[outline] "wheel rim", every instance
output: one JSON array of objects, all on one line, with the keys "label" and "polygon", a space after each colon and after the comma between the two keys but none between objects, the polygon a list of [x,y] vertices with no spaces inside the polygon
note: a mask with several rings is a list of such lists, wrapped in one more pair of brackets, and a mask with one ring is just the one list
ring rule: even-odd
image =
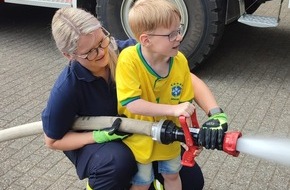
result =
[{"label": "wheel rim", "polygon": [[[128,13],[131,6],[136,0],[123,0],[121,7],[120,12],[121,23],[124,30],[127,36],[132,37],[134,37],[129,25],[128,20]],[[185,35],[188,27],[188,21],[189,23],[188,16],[188,12],[185,4],[183,0],[169,0],[174,3],[175,3],[180,11],[181,15],[181,23],[183,26],[184,27],[183,36]]]}]

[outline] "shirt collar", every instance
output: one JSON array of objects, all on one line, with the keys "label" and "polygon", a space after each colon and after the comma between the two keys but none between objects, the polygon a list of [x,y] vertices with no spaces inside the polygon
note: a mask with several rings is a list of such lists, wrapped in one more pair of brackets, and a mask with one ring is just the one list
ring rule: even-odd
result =
[{"label": "shirt collar", "polygon": [[81,65],[78,61],[74,60],[69,63],[69,67],[71,68],[72,72],[74,72],[76,76],[79,79],[77,80],[82,80],[87,82],[91,82],[97,79],[99,77],[95,77],[88,69]]}]

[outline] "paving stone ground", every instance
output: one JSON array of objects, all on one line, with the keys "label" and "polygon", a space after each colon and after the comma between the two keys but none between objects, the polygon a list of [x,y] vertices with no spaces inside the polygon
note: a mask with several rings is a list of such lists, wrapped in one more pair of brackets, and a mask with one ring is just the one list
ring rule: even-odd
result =
[{"label": "paving stone ground", "polygon": [[[206,62],[194,73],[205,81],[215,95],[218,102],[228,115],[229,119],[229,129],[242,131],[243,136],[259,134],[290,138],[290,13],[286,0],[282,9],[280,25],[276,28],[255,28],[236,23],[227,26],[222,41],[216,50]],[[64,66],[66,62],[54,45],[50,32],[50,21],[55,10],[46,8],[0,4],[0,126],[0,130],[28,123],[39,121],[41,112],[45,106],[50,90],[56,78]],[[42,134],[0,143],[0,190],[19,189],[39,189],[60,190],[64,189],[75,190],[84,188],[86,180],[81,181],[77,178],[74,168],[67,158],[60,152],[49,150],[44,145]],[[204,150],[196,161],[201,165],[205,179],[205,190],[256,190],[260,189],[277,190],[290,190],[290,167],[265,160],[243,153],[236,158],[219,151]],[[256,13],[265,14],[276,16],[277,12],[278,0],[262,6]],[[198,108],[198,116],[201,123],[205,121],[205,114]]]}]

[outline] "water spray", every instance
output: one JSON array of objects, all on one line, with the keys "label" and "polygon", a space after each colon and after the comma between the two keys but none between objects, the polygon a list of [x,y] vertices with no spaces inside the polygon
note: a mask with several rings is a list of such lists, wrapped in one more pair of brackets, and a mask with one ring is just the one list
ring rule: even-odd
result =
[{"label": "water spray", "polygon": [[236,145],[236,150],[240,152],[264,159],[277,163],[285,165],[290,166],[290,139],[286,138],[281,138],[270,136],[253,135],[251,136],[245,136],[241,138],[238,139]]}]

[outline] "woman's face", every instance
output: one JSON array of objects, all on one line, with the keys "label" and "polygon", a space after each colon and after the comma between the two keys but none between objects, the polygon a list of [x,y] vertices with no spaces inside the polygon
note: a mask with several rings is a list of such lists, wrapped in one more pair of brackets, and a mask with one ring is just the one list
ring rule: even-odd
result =
[{"label": "woman's face", "polygon": [[108,65],[109,61],[109,55],[108,51],[109,51],[108,47],[110,43],[110,39],[109,34],[104,29],[100,28],[96,30],[89,34],[80,36],[80,38],[78,42],[78,46],[77,50],[75,54],[75,59],[78,61],[85,67],[94,73],[95,72],[102,69],[103,68]]}]

